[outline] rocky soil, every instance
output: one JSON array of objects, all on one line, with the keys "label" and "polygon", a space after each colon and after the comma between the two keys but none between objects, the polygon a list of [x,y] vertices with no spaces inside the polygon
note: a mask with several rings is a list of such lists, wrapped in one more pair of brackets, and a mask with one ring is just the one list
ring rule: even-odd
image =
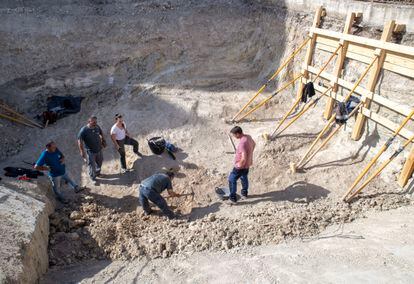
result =
[{"label": "rocky soil", "polygon": [[[255,245],[276,244],[284,240],[295,238],[304,238],[314,236],[318,234],[330,225],[347,223],[364,216],[367,212],[372,210],[383,211],[396,208],[414,203],[408,196],[397,194],[386,195],[368,196],[361,198],[350,204],[335,201],[329,198],[314,201],[310,198],[298,198],[292,202],[286,201],[275,203],[267,203],[244,210],[240,217],[236,218],[229,217],[222,213],[211,213],[197,220],[191,220],[191,216],[185,215],[177,220],[170,220],[157,214],[153,216],[144,216],[140,209],[127,213],[104,207],[99,201],[88,195],[82,195],[69,207],[58,209],[51,217],[51,229],[49,253],[51,265],[67,265],[90,259],[98,259],[127,260],[139,258],[165,258],[174,254],[213,250],[218,251],[246,245]],[[237,210],[243,203],[236,206],[227,206],[223,210],[227,212]]]}]

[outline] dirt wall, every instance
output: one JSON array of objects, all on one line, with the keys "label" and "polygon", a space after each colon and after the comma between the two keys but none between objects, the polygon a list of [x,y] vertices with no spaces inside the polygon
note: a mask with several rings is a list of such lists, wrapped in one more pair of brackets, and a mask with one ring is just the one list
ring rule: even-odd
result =
[{"label": "dirt wall", "polygon": [[48,216],[53,210],[53,206],[44,195],[29,186],[21,185],[22,186],[10,185],[6,186],[0,185],[0,225],[2,233],[0,235],[0,283],[36,283],[39,277],[45,273],[49,265],[48,256],[49,218]]}]

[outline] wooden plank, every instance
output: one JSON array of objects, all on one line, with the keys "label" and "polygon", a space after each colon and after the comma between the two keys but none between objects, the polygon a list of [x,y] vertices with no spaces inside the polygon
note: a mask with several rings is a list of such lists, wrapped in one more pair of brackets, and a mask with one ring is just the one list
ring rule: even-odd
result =
[{"label": "wooden plank", "polygon": [[[361,112],[360,113],[364,116],[381,125],[393,132],[397,129],[398,129],[399,125],[380,115],[368,109],[363,107]],[[414,134],[414,132],[411,131],[406,128],[404,128],[399,132],[399,136],[403,137],[405,139],[410,139]]]},{"label": "wooden plank", "polygon": [[[368,83],[367,88],[370,92],[374,92],[378,81],[381,70],[382,69],[386,53],[384,49],[377,49],[376,52],[378,56],[378,59],[372,69],[370,74]],[[362,136],[366,120],[366,117],[361,114],[358,114],[352,133],[351,138],[355,140],[359,140]],[[385,26],[383,32],[381,36],[381,41],[386,42],[390,41],[395,27],[395,21],[389,21]],[[365,108],[370,108],[371,100],[367,98],[363,104]]]},{"label": "wooden plank", "polygon": [[401,173],[398,180],[398,184],[402,187],[403,187],[407,184],[408,180],[412,177],[414,170],[414,145],[413,145],[409,154],[408,158],[405,163],[404,165]]},{"label": "wooden plank", "polygon": [[[343,46],[343,48],[339,51],[337,60],[334,68],[333,75],[338,78],[341,76],[343,67],[344,67],[344,62],[345,62],[348,45],[348,41],[346,41],[342,40],[341,42]],[[346,34],[350,33],[352,28],[352,24],[354,23],[356,16],[356,14],[351,12],[347,16],[343,33]],[[329,119],[332,113],[335,100],[329,97],[326,103],[324,114],[325,119]],[[333,84],[331,93],[336,93],[338,90],[338,85],[335,83]]]},{"label": "wooden plank", "polygon": [[[304,63],[306,65],[311,65],[316,43],[317,37],[317,35],[315,34],[310,33],[311,39],[308,44],[308,48],[305,56]],[[321,23],[322,15],[327,13],[326,12],[325,10],[321,5],[317,10],[315,14],[313,22],[312,27],[319,27]],[[296,98],[298,99],[301,97],[304,84],[300,82],[297,92]],[[308,79],[309,77],[309,72],[306,70],[302,70],[302,74],[304,78]]]},{"label": "wooden plank", "polygon": [[[398,54],[391,52],[387,52],[384,59],[383,69],[388,70],[407,77],[414,78],[414,57],[408,56],[410,55]],[[346,57],[350,59],[356,60],[364,63],[369,64],[372,59],[370,55],[374,52],[375,48],[353,43],[349,43],[347,52]],[[323,50],[329,52],[333,52],[335,49],[335,39],[321,36],[317,37],[316,49]]]},{"label": "wooden plank", "polygon": [[[408,116],[410,114],[411,110],[410,106],[402,103],[395,102],[376,93],[371,92],[364,87],[358,86],[354,92],[362,97],[370,99],[376,103],[398,113],[404,116]],[[330,82],[333,81],[337,81],[339,86],[351,90],[354,84],[345,80],[341,78],[337,78],[330,73],[323,71],[320,76],[320,77]],[[315,74],[318,72],[317,68],[311,66],[306,67],[310,73]]]},{"label": "wooden plank", "polygon": [[356,43],[363,45],[381,49],[394,52],[398,54],[411,56],[412,58],[414,55],[414,47],[397,44],[388,42],[384,42],[377,40],[363,37],[359,36],[341,33],[333,31],[326,30],[318,28],[310,28],[310,32],[335,39],[341,39],[345,41]]}]

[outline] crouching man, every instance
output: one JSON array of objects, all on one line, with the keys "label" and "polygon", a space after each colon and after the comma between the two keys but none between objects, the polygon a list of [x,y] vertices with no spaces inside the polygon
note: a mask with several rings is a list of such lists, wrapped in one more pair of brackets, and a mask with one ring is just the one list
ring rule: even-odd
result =
[{"label": "crouching man", "polygon": [[78,186],[68,175],[66,171],[64,160],[64,155],[60,152],[55,143],[52,141],[46,144],[46,148],[41,154],[34,167],[37,170],[44,171],[48,171],[48,176],[50,180],[52,185],[52,189],[57,199],[61,202],[66,204],[68,202],[60,191],[60,185],[62,180],[66,181],[73,189],[76,193],[84,189]]},{"label": "crouching man", "polygon": [[161,195],[161,194],[166,188],[170,197],[176,197],[181,196],[172,190],[172,180],[174,177],[174,172],[168,172],[166,173],[161,173],[155,174],[142,181],[139,188],[139,199],[140,203],[143,208],[145,214],[148,215],[152,213],[148,200],[158,206],[164,215],[165,215],[170,219],[177,217],[175,215],[168,206],[165,200]]}]

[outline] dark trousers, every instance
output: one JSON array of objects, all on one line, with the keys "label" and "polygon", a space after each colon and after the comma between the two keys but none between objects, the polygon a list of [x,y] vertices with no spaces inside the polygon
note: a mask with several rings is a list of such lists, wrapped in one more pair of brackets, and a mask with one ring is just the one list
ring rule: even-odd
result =
[{"label": "dark trousers", "polygon": [[127,136],[122,140],[117,140],[117,142],[120,148],[118,150],[120,157],[121,166],[123,169],[127,169],[126,162],[125,145],[129,145],[133,146],[133,149],[134,153],[138,154],[138,146],[139,146],[138,142],[134,139]]},{"label": "dark trousers", "polygon": [[92,180],[95,180],[97,175],[99,175],[101,171],[101,167],[103,162],[103,157],[102,150],[97,153],[93,153],[92,151],[87,151],[87,157],[88,169],[89,175]]},{"label": "dark trousers", "polygon": [[241,181],[242,187],[241,194],[247,197],[249,184],[248,179],[248,177],[249,169],[241,169],[233,168],[228,178],[229,184],[230,195],[229,198],[236,201],[237,183],[238,179],[242,180]]},{"label": "dark trousers", "polygon": [[140,186],[139,191],[139,200],[141,205],[146,213],[149,214],[151,213],[151,208],[150,208],[148,200],[155,204],[156,205],[160,208],[163,214],[170,218],[171,218],[175,215],[174,214],[169,208],[164,198],[156,191],[151,188]]}]

